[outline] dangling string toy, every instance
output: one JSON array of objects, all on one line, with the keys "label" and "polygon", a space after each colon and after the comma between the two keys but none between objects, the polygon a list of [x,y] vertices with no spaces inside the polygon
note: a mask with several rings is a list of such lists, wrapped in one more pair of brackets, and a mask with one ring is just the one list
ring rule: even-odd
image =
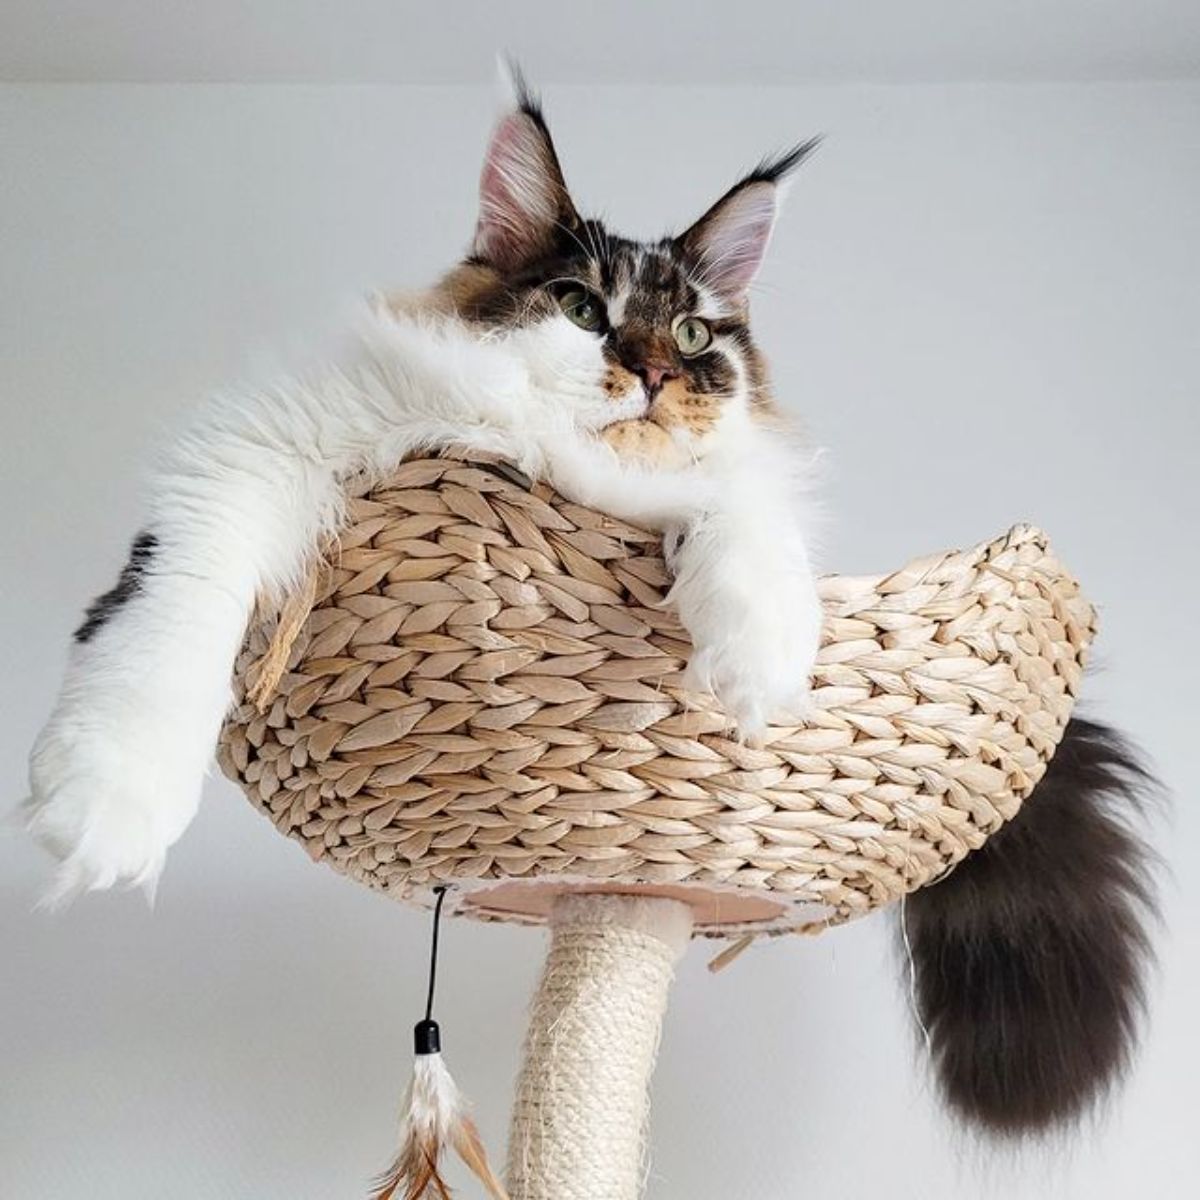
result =
[{"label": "dangling string toy", "polygon": [[434,909],[427,1000],[424,1018],[414,1026],[414,1071],[402,1110],[399,1151],[387,1172],[379,1179],[371,1200],[450,1200],[451,1193],[438,1169],[444,1147],[449,1144],[484,1186],[492,1200],[508,1200],[507,1193],[489,1165],[480,1135],[464,1101],[442,1058],[440,1028],[433,1015],[441,915],[447,887],[435,887],[436,900]]}]

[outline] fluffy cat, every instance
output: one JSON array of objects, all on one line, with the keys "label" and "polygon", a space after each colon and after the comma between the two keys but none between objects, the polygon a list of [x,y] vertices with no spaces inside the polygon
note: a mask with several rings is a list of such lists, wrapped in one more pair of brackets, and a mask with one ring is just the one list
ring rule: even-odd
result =
[{"label": "fluffy cat", "polygon": [[209,401],[165,455],[152,480],[147,520],[116,587],[93,605],[78,632],[59,699],[31,755],[30,830],[62,860],[50,900],[121,883],[153,887],[168,848],[188,825],[229,703],[231,666],[257,595],[284,593],[340,522],[348,481],[381,476],[412,451],[464,446],[499,453],[577,501],[663,530],[675,578],[673,598],[694,642],[689,683],[715,693],[748,738],[776,713],[802,711],[822,626],[806,530],[807,456],[768,399],[764,365],[749,332],[746,292],[761,263],[776,215],[779,181],[805,158],[813,143],[762,164],[735,185],[680,237],[647,244],[621,239],[575,211],[540,106],[519,84],[514,106],[493,133],[481,177],[479,215],[471,255],[427,294],[380,301],[337,361],[264,390],[237,391]]},{"label": "fluffy cat", "polygon": [[[349,480],[371,481],[414,451],[463,446],[496,452],[578,501],[663,530],[675,579],[672,596],[695,644],[689,670],[693,686],[714,691],[748,737],[776,713],[802,711],[821,629],[807,530],[809,458],[768,395],[765,367],[748,325],[747,290],[761,263],[776,214],[779,183],[812,149],[812,142],[752,170],[681,236],[647,244],[616,237],[574,209],[540,107],[522,90],[493,135],[481,177],[479,218],[471,255],[427,293],[380,301],[335,362],[267,389],[232,392],[209,401],[162,459],[150,490],[148,518],[116,586],[94,603],[77,633],[61,695],[32,753],[28,826],[62,861],[49,899],[122,883],[153,887],[167,851],[191,820],[230,695],[231,666],[257,595],[286,593],[340,522]],[[1075,719],[1043,780],[1013,821],[939,883],[909,896],[904,911],[915,993],[943,1096],[955,1113],[997,1134],[1021,1137],[1087,1112],[1129,1066],[1150,952],[1144,921],[1153,904],[1150,858],[1122,817],[1148,779],[1119,738],[1103,727]]]}]

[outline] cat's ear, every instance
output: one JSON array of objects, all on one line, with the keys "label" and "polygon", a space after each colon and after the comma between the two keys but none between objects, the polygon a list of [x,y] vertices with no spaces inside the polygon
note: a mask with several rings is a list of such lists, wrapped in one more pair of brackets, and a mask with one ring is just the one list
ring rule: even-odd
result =
[{"label": "cat's ear", "polygon": [[785,177],[816,149],[820,139],[814,138],[779,156],[765,160],[730,189],[696,222],[675,240],[685,259],[693,263],[703,283],[728,302],[741,303],[762,262],[778,212],[781,184]]},{"label": "cat's ear", "polygon": [[573,232],[581,223],[566,187],[558,158],[538,101],[514,67],[511,79],[515,107],[499,121],[491,138],[480,179],[480,207],[472,253],[501,270],[511,270],[549,250],[563,227]]}]

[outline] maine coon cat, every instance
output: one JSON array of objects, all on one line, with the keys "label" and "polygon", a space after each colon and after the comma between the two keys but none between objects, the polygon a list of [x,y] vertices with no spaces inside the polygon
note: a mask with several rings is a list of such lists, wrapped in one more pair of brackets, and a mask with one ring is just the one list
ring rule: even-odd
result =
[{"label": "maine coon cat", "polygon": [[481,176],[479,217],[470,256],[427,293],[378,301],[338,360],[267,389],[235,391],[209,400],[162,458],[149,489],[147,519],[115,588],[94,602],[79,630],[57,704],[32,753],[29,827],[62,860],[51,898],[122,883],[153,887],[168,848],[189,824],[230,697],[231,666],[257,595],[286,592],[340,521],[348,481],[378,477],[415,450],[464,446],[498,453],[580,502],[663,530],[675,579],[673,598],[694,642],[689,682],[718,696],[744,737],[757,736],[770,716],[803,710],[821,625],[806,528],[807,455],[769,399],[764,363],[751,337],[746,293],[763,259],[777,211],[779,181],[806,157],[813,142],[759,165],[680,236],[646,244],[617,237],[575,211],[540,107],[519,84],[515,105],[494,130]]},{"label": "maine coon cat", "polygon": [[[769,717],[803,714],[821,626],[809,546],[809,457],[770,395],[765,364],[750,331],[747,294],[771,238],[780,183],[811,151],[813,142],[758,165],[680,236],[649,243],[619,237],[576,211],[539,106],[521,87],[493,135],[481,174],[479,220],[469,256],[428,292],[380,300],[336,360],[269,388],[231,392],[208,402],[162,459],[149,492],[147,518],[115,587],[92,605],[78,631],[59,699],[32,753],[28,826],[61,860],[51,898],[122,883],[153,887],[168,849],[189,823],[229,700],[231,667],[255,599],[292,588],[341,518],[348,487],[384,474],[410,452],[461,446],[494,452],[581,502],[662,530],[675,580],[672,597],[694,643],[689,682],[717,694],[744,737],[759,735]],[[907,898],[905,916],[917,1000],[945,1100],[962,1116],[1003,1135],[1041,1130],[1085,1111],[1127,1067],[1135,1037],[1148,949],[1143,917],[1152,900],[1146,853],[1120,812],[1147,779],[1123,743],[1105,728],[1076,719],[1043,780],[1016,818],[944,880]]]}]

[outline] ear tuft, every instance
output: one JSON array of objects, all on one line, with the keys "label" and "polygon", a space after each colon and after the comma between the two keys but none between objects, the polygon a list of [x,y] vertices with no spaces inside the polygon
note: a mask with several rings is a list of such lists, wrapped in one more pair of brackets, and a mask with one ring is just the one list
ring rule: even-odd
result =
[{"label": "ear tuft", "polygon": [[740,183],[762,182],[780,184],[818,149],[824,139],[818,135],[787,150],[764,157]]},{"label": "ear tuft", "polygon": [[564,225],[573,229],[579,221],[568,193],[554,146],[537,97],[531,90],[516,64],[508,61],[508,75],[513,94],[514,109],[501,118],[492,135],[480,179],[480,207],[474,243],[474,254],[502,270],[511,270],[552,247],[557,227]]},{"label": "ear tuft", "polygon": [[764,159],[721,198],[691,227],[675,241],[684,254],[694,262],[704,283],[731,303],[741,303],[763,260],[778,210],[780,183],[817,148],[821,139],[813,138],[784,153]]},{"label": "ear tuft", "polygon": [[511,108],[532,117],[544,127],[545,123],[539,97],[528,81],[518,61],[511,54],[501,54],[497,60],[498,70],[506,101]]}]

